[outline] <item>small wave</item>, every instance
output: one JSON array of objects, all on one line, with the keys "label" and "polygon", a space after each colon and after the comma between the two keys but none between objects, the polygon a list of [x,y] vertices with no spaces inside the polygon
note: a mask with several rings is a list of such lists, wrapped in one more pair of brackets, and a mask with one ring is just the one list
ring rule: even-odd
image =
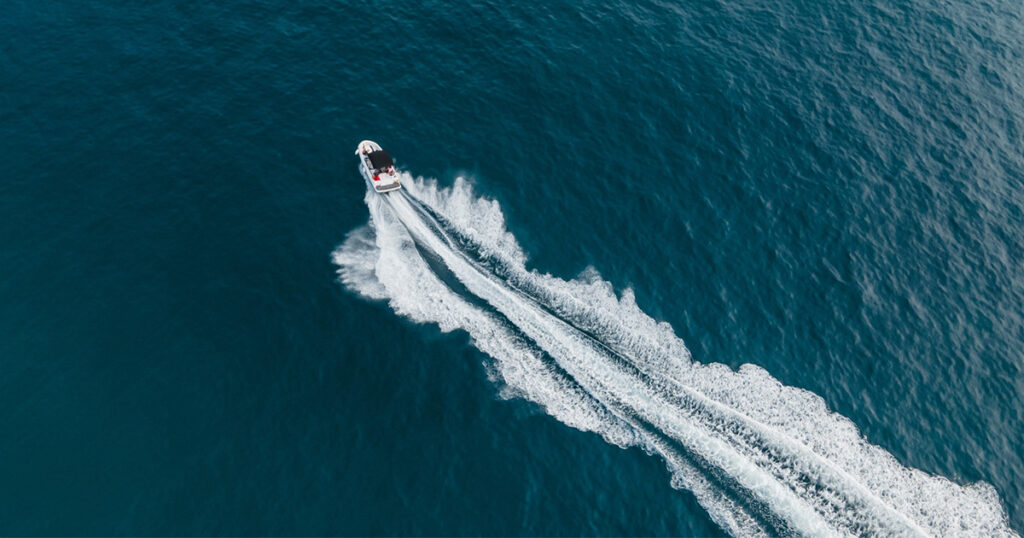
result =
[{"label": "small wave", "polygon": [[[435,323],[444,331],[465,330],[479,349],[494,359],[494,374],[504,396],[530,399],[566,425],[597,433],[618,446],[637,446],[663,457],[672,473],[672,485],[692,491],[714,520],[733,535],[795,534],[808,535],[1013,535],[995,489],[984,482],[965,486],[901,465],[891,454],[867,442],[849,419],[829,411],[821,398],[808,391],[783,385],[758,366],[746,365],[735,371],[721,364],[697,364],[671,327],[643,313],[629,289],[620,294],[592,268],[571,281],[526,269],[527,257],[506,225],[499,203],[477,196],[462,178],[446,189],[431,180],[404,178],[405,191],[384,197],[367,192],[370,222],[351,232],[334,254],[341,282],[349,289],[372,300],[385,300],[396,313],[419,323]],[[433,254],[460,285],[454,290],[420,254],[420,248]]]}]

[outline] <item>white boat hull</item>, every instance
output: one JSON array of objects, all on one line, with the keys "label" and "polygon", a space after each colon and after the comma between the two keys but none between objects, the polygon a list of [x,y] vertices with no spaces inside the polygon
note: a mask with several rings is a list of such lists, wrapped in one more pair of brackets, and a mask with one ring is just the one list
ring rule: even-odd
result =
[{"label": "white boat hull", "polygon": [[[368,140],[364,140],[359,144],[355,153],[360,157],[360,171],[371,188],[382,194],[401,189],[398,173],[386,152],[375,142]],[[383,153],[387,160],[384,167],[378,161],[378,166],[374,166],[371,156]]]}]

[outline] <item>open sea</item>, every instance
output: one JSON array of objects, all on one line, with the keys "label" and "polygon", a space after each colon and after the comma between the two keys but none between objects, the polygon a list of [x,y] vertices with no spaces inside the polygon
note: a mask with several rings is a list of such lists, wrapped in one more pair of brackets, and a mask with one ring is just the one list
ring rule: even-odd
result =
[{"label": "open sea", "polygon": [[[1019,0],[777,0],[497,1],[183,0],[5,0],[0,3],[0,535],[362,535],[657,536],[856,535],[1018,536],[1024,525],[1024,8]],[[352,152],[362,139],[376,140],[395,157],[405,188],[385,196],[369,191]]]}]

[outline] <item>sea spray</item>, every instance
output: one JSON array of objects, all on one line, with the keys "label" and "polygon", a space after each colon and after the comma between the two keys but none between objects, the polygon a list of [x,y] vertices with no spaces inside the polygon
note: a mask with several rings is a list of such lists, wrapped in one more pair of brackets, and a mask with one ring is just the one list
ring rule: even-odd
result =
[{"label": "sea spray", "polygon": [[[784,386],[759,367],[748,365],[734,371],[720,364],[703,365],[692,361],[687,349],[668,324],[658,322],[639,309],[629,289],[619,294],[592,268],[572,281],[526,269],[526,255],[507,229],[499,203],[475,195],[467,182],[458,178],[453,186],[443,189],[434,181],[405,177],[406,192],[383,197],[367,192],[370,222],[352,232],[334,254],[342,283],[349,289],[371,299],[386,300],[395,312],[419,323],[435,323],[444,331],[462,329],[469,333],[475,346],[492,358],[503,393],[530,399],[566,425],[597,433],[618,446],[639,446],[664,458],[673,474],[673,485],[691,490],[717,523],[736,536],[791,532],[810,535],[857,534],[1013,535],[994,488],[983,483],[964,486],[902,465],[890,454],[863,439],[851,421],[828,410],[823,400],[809,391]],[[433,253],[474,297],[464,297],[448,287],[419,253],[417,246]],[[484,300],[485,309],[468,299]]]}]

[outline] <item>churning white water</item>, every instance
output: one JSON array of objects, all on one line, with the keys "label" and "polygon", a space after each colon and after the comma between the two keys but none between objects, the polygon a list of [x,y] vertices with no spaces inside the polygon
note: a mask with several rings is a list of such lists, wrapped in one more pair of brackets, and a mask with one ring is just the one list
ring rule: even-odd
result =
[{"label": "churning white water", "polygon": [[692,491],[717,523],[734,535],[798,534],[805,535],[940,535],[1013,536],[995,490],[984,482],[965,486],[901,465],[891,454],[865,440],[849,419],[829,411],[821,398],[805,390],[784,386],[760,367],[748,364],[736,371],[720,364],[697,364],[669,325],[657,322],[639,309],[630,290],[619,294],[592,269],[570,281],[526,269],[526,256],[507,229],[499,204],[476,196],[465,180],[443,189],[434,182],[405,176],[405,190],[385,196],[367,191],[370,222],[351,232],[333,256],[344,286],[370,299],[386,301],[396,313],[418,323],[435,323],[444,331],[465,330],[476,347],[494,359],[494,370],[502,395],[533,400],[559,421],[581,430],[595,432],[618,446],[639,446],[664,458],[672,474],[672,485]]}]

